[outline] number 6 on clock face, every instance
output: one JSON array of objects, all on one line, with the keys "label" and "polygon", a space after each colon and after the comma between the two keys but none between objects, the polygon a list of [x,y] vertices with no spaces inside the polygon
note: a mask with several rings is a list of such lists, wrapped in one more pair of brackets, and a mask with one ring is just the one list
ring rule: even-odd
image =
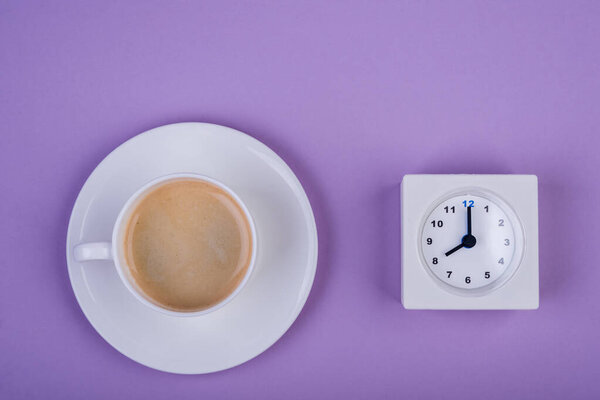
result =
[{"label": "number 6 on clock face", "polygon": [[431,273],[446,287],[467,294],[482,294],[499,286],[512,276],[518,256],[515,251],[516,248],[522,249],[524,243],[516,243],[517,238],[523,240],[521,235],[515,235],[521,228],[518,221],[507,205],[490,194],[476,192],[472,193],[465,192],[454,195],[443,200],[433,207],[423,224],[420,240],[420,248],[423,261]]}]

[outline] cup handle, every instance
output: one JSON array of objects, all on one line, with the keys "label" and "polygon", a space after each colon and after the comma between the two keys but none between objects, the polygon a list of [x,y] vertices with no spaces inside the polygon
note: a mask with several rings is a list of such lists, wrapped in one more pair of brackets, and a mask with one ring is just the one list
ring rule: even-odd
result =
[{"label": "cup handle", "polygon": [[90,261],[97,260],[112,260],[111,247],[111,242],[92,242],[90,243],[85,243],[75,246],[74,251],[74,255],[75,261],[80,262]]}]

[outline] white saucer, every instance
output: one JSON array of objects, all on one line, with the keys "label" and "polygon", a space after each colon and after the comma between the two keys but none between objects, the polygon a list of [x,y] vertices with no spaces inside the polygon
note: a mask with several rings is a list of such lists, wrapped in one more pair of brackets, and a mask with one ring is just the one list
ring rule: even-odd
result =
[{"label": "white saucer", "polygon": [[[317,260],[317,233],[313,214],[307,197],[299,181],[283,160],[262,143],[238,131],[218,125],[195,123],[182,123],[160,127],[134,137],[117,148],[100,163],[85,183],[77,199],[71,215],[67,236],[67,262],[72,287],[84,314],[102,337],[124,355],[151,368],[174,373],[195,374],[214,372],[238,365],[260,354],[277,341],[293,323],[305,303],[313,282]],[[122,205],[135,190],[155,177],[176,172],[193,172],[213,177],[223,182],[242,197],[255,219],[258,236],[258,255],[256,267],[246,287],[229,303],[211,314],[190,318],[180,318],[164,315],[143,305],[131,295],[120,280],[112,262],[101,261],[78,263],[73,260],[73,247],[80,242],[110,241],[113,224]]]}]

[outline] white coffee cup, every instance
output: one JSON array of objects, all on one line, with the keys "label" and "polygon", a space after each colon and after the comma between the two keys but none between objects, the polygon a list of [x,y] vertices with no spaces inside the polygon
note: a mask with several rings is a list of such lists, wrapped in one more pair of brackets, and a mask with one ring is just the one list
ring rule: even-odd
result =
[{"label": "white coffee cup", "polygon": [[[185,317],[200,316],[214,311],[222,307],[233,299],[245,286],[254,268],[257,250],[257,236],[254,221],[247,207],[237,194],[221,182],[203,175],[191,173],[176,173],[159,177],[148,182],[131,195],[122,208],[115,222],[112,234],[112,242],[94,242],[78,244],[74,248],[74,259],[78,262],[83,262],[97,260],[112,260],[122,282],[135,298],[145,305],[155,310],[172,316]],[[194,179],[212,184],[227,192],[238,204],[242,210],[249,224],[252,239],[251,258],[244,277],[232,293],[220,302],[207,309],[193,312],[183,312],[175,311],[164,308],[152,301],[139,289],[131,276],[129,268],[126,264],[124,253],[123,238],[131,214],[140,200],[159,185],[171,180],[181,179],[182,178]]]}]

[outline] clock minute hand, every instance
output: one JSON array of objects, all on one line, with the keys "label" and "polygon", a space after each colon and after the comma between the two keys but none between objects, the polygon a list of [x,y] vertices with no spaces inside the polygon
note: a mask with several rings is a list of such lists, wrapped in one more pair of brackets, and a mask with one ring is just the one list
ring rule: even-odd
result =
[{"label": "clock minute hand", "polygon": [[477,242],[476,238],[472,234],[472,220],[471,216],[472,212],[471,207],[467,207],[467,233],[462,239],[462,244],[465,248],[469,249],[475,246]]},{"label": "clock minute hand", "polygon": [[464,243],[462,243],[445,253],[445,256],[448,256],[452,254],[458,250],[464,247]]},{"label": "clock minute hand", "polygon": [[467,234],[468,236],[472,236],[472,224],[471,211],[471,207],[467,207]]}]

